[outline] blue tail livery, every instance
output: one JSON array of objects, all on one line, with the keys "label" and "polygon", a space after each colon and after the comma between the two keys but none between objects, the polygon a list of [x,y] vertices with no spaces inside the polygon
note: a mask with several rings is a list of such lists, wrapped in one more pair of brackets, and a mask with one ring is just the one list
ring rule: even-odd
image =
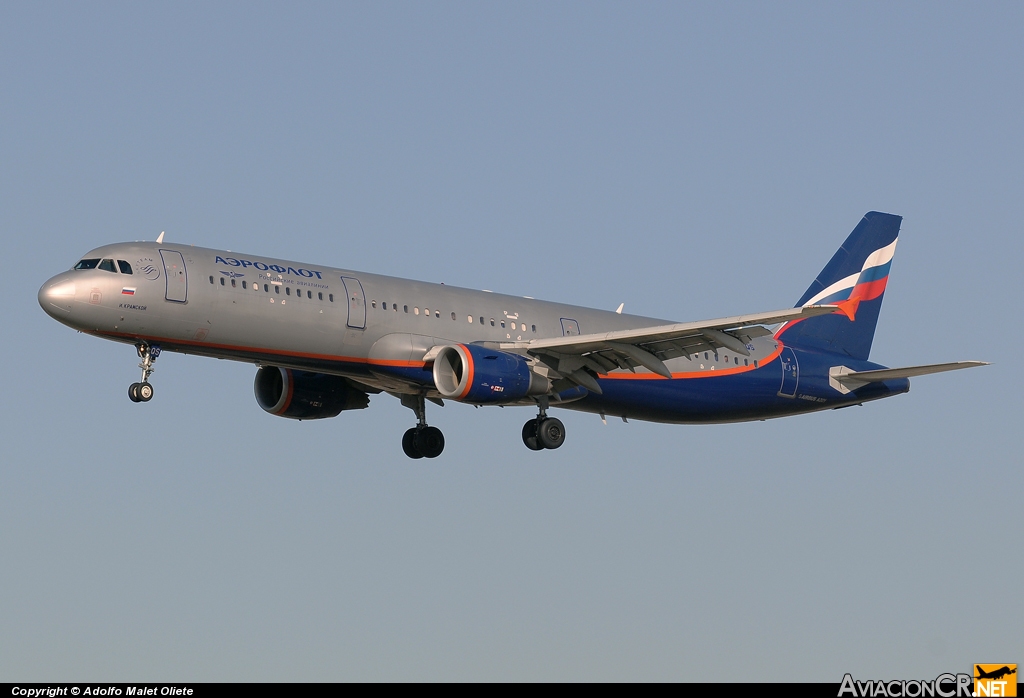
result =
[{"label": "blue tail livery", "polygon": [[563,423],[548,411],[557,408],[667,423],[714,423],[758,420],[844,407],[908,392],[911,377],[983,365],[978,360],[891,369],[868,360],[902,219],[894,214],[868,212],[793,308],[693,322],[675,322],[588,308],[331,267],[166,243],[162,233],[155,243],[119,243],[96,248],[42,286],[37,301],[53,319],[82,332],[134,346],[141,360],[142,378],[127,389],[132,403],[146,403],[153,398],[152,367],[161,352],[186,353],[258,364],[253,388],[258,405],[271,415],[300,420],[335,417],[343,411],[367,408],[371,395],[390,394],[415,413],[417,423],[402,435],[402,449],[409,458],[437,457],[445,447],[443,433],[426,421],[426,404],[450,401],[474,405],[533,406],[538,412],[522,426],[523,443],[532,451],[559,448],[566,437]]},{"label": "blue tail livery", "polygon": [[898,238],[902,218],[891,214],[868,212],[797,303],[797,307],[818,304],[836,304],[841,308],[836,314],[789,322],[775,335],[791,346],[839,354],[863,361],[868,358]]}]

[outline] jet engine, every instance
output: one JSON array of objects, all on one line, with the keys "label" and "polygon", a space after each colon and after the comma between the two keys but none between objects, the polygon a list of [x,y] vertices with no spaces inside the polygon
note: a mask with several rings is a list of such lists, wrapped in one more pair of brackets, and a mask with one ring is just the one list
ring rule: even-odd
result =
[{"label": "jet engine", "polygon": [[344,410],[365,409],[369,403],[369,395],[351,387],[343,377],[288,369],[272,366],[263,366],[257,372],[254,383],[254,391],[257,402],[264,411],[274,415],[294,419],[317,419],[334,417]]},{"label": "jet engine", "polygon": [[445,345],[438,352],[434,360],[433,377],[436,389],[445,398],[472,403],[487,404],[514,402],[527,396],[546,394],[551,386],[549,380],[534,373],[525,358],[518,355],[474,345]]}]

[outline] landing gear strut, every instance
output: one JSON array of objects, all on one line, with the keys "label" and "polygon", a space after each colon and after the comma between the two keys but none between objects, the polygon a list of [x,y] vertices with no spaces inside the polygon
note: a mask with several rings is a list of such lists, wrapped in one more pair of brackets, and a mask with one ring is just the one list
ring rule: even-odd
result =
[{"label": "landing gear strut", "polygon": [[412,459],[426,458],[435,458],[441,454],[444,448],[444,436],[440,429],[427,425],[425,415],[425,399],[423,395],[403,395],[401,399],[403,405],[413,410],[417,417],[418,425],[406,431],[402,439],[402,447],[405,454]]},{"label": "landing gear strut", "polygon": [[149,345],[141,342],[136,345],[137,352],[142,361],[139,366],[142,371],[142,382],[132,383],[128,389],[128,396],[134,402],[147,402],[151,400],[154,394],[153,386],[147,381],[154,371],[153,364],[162,351],[158,345]]},{"label": "landing gear strut", "polygon": [[539,412],[537,417],[525,423],[522,432],[522,437],[525,445],[531,450],[537,451],[545,449],[556,449],[564,443],[565,437],[565,427],[559,419],[547,416],[548,399],[544,397],[538,400]]}]

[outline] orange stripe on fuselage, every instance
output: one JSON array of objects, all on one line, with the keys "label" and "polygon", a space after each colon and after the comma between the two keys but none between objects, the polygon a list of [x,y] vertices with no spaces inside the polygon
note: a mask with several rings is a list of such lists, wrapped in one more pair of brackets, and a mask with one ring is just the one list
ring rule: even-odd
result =
[{"label": "orange stripe on fuselage", "polygon": [[[672,379],[694,379],[711,378],[726,375],[734,375],[763,368],[779,356],[784,346],[780,341],[777,348],[763,360],[758,360],[760,366],[756,367],[752,365],[729,368],[704,370],[672,373]],[[621,380],[667,380],[666,378],[652,372],[646,373],[640,373],[621,372],[621,373],[601,374],[597,376],[602,379]]]},{"label": "orange stripe on fuselage", "polygon": [[252,347],[149,336],[131,333],[96,331],[86,333],[104,337],[117,337],[138,340],[173,346],[182,346],[215,349],[238,352],[246,352],[258,354],[269,354],[289,358],[301,358],[335,362],[362,364],[378,366],[420,368],[426,364],[422,361],[391,360],[301,352],[257,347]]}]

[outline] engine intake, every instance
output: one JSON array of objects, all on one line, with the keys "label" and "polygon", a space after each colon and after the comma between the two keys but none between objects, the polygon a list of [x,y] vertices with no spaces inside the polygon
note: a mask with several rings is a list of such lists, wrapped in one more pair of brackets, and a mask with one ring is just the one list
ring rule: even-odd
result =
[{"label": "engine intake", "polygon": [[351,387],[342,377],[294,370],[271,366],[263,366],[257,372],[254,383],[254,391],[257,402],[264,411],[274,415],[298,420],[336,417],[341,411],[367,408],[370,396]]},{"label": "engine intake", "polygon": [[475,345],[446,345],[440,349],[434,360],[433,377],[436,389],[445,398],[471,403],[486,404],[513,402],[529,395],[546,394],[551,386],[549,380],[532,372],[528,363],[522,356]]}]

